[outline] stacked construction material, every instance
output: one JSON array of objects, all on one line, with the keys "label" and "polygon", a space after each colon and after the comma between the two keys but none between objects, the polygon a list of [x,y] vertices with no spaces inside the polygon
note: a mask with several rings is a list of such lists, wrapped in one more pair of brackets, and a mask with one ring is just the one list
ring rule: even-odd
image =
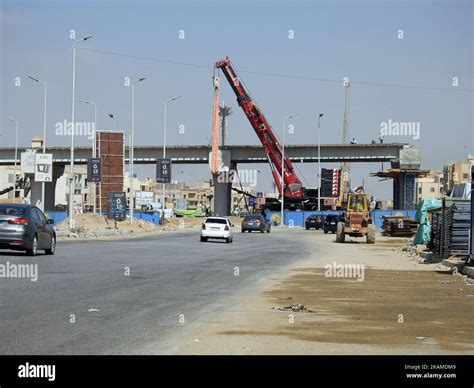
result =
[{"label": "stacked construction material", "polygon": [[443,201],[443,207],[438,211],[433,214],[433,221],[431,231],[431,247],[434,252],[443,259],[453,255],[458,256],[468,256],[469,244],[470,214],[470,200],[466,199],[450,198]]},{"label": "stacked construction material", "polygon": [[382,235],[386,236],[395,237],[411,237],[416,234],[418,226],[418,222],[407,216],[399,215],[401,216],[382,216],[383,221],[382,228]]}]

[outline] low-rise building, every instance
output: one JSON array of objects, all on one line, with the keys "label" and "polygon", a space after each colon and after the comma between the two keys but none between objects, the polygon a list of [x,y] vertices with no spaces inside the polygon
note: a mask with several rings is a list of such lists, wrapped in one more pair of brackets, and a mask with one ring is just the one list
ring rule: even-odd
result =
[{"label": "low-rise building", "polygon": [[416,188],[416,203],[418,203],[422,200],[428,198],[440,198],[444,193],[444,187],[442,182],[443,172],[431,170],[428,175],[424,177],[420,177],[416,178],[415,186]]}]

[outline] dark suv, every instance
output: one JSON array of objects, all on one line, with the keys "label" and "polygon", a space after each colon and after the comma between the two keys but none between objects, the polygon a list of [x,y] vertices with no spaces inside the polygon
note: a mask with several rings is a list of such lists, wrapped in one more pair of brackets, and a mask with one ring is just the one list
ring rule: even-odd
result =
[{"label": "dark suv", "polygon": [[241,226],[241,230],[243,234],[246,230],[250,233],[253,231],[259,231],[262,233],[266,232],[270,234],[271,228],[271,222],[262,215],[247,215],[242,221]]},{"label": "dark suv", "polygon": [[315,228],[317,230],[321,229],[323,227],[324,217],[324,216],[313,214],[306,218],[305,223],[305,227],[307,231],[311,228]]},{"label": "dark suv", "polygon": [[55,254],[56,242],[56,234],[52,225],[53,221],[46,218],[42,211],[36,207],[31,205],[17,204],[0,204],[0,249],[23,250],[29,255],[35,256],[39,250],[44,250],[46,254],[51,255]]},{"label": "dark suv", "polygon": [[337,229],[337,225],[339,221],[339,217],[335,215],[327,215],[325,219],[323,229],[325,234],[327,234],[330,230],[332,233],[336,233]]}]

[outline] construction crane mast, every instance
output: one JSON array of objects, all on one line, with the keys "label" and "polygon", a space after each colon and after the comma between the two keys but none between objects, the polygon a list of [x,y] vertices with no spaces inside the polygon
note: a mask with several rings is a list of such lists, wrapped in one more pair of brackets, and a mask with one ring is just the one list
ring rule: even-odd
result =
[{"label": "construction crane mast", "polygon": [[283,160],[284,160],[283,177],[284,187],[282,188],[280,182],[280,178],[282,171],[282,148],[278,141],[265,117],[244,88],[232,66],[229,58],[226,57],[215,63],[215,68],[221,70],[225,76],[237,97],[237,102],[244,112],[260,140],[267,156],[275,183],[280,193],[285,199],[302,200],[304,196],[304,190],[301,182],[295,173],[293,165],[285,153]]}]

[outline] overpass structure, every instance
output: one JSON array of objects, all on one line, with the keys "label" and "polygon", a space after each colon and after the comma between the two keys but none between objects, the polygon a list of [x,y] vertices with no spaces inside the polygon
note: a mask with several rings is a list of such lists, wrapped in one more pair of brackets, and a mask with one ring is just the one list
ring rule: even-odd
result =
[{"label": "overpass structure", "polygon": [[[328,144],[320,146],[321,162],[326,163],[351,162],[391,162],[400,158],[400,151],[411,146],[401,143],[394,143],[380,144]],[[166,146],[167,157],[172,159],[172,164],[209,164],[210,145]],[[268,163],[267,158],[262,145],[233,145],[223,147],[230,157],[231,163],[235,165],[243,163]],[[315,143],[306,145],[285,145],[285,152],[294,163],[313,163],[318,162],[318,147]],[[163,153],[163,148],[159,146],[134,146],[134,164],[155,164]],[[70,147],[48,147],[46,153],[53,153],[53,164],[58,165],[66,165],[70,163]],[[75,147],[75,164],[85,164],[92,155],[92,147]],[[0,165],[14,165],[15,147],[2,147],[0,151]],[[21,152],[25,152],[25,148],[18,148],[18,158],[17,162],[19,165]],[[128,152],[126,152],[125,162],[129,163]]]},{"label": "overpass structure", "polygon": [[[375,144],[325,144],[320,146],[320,159],[322,163],[335,163],[346,162],[350,163],[365,162],[388,162],[394,167],[399,166],[402,155],[416,149],[405,143],[377,143]],[[232,169],[236,169],[238,164],[259,163],[268,163],[267,156],[262,145],[229,145],[221,148],[225,165]],[[212,145],[190,145],[188,146],[166,146],[166,152],[167,158],[171,158],[173,164],[208,164]],[[46,153],[53,153],[53,179],[52,184],[46,184],[45,210],[50,210],[54,209],[56,180],[64,174],[64,167],[70,163],[70,147],[48,147]],[[308,144],[306,145],[285,145],[285,152],[293,163],[318,163],[318,144]],[[400,209],[407,208],[406,199],[410,197],[409,193],[414,190],[414,178],[401,176],[394,178],[393,184],[395,207]],[[162,156],[164,149],[160,146],[134,146],[134,164],[155,164]],[[219,214],[223,215],[230,211],[232,182],[221,183],[214,178],[215,198],[219,198]],[[0,151],[0,165],[15,165],[15,147],[2,147]],[[88,158],[92,157],[92,147],[75,147],[75,165],[86,164]],[[20,165],[20,156],[27,148],[18,148],[17,164]],[[125,148],[125,164],[130,163],[128,148]],[[36,194],[37,190],[32,189],[32,201]]]}]

